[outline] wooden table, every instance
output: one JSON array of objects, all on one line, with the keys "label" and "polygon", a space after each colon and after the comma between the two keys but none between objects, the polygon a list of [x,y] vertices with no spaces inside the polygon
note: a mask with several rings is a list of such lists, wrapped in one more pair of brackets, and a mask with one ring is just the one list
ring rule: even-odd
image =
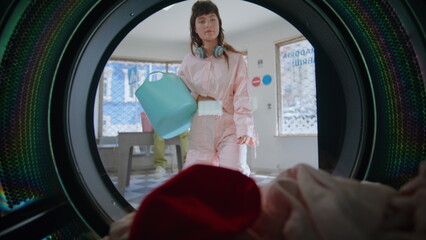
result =
[{"label": "wooden table", "polygon": [[[153,132],[119,132],[118,137],[118,191],[122,194],[124,194],[125,187],[129,186],[131,166],[133,151],[133,146],[149,146],[154,144],[153,136]],[[181,170],[183,165],[181,155],[180,140],[179,135],[175,137],[170,139],[166,139],[165,142],[166,145],[176,145],[176,152],[179,172]]]}]

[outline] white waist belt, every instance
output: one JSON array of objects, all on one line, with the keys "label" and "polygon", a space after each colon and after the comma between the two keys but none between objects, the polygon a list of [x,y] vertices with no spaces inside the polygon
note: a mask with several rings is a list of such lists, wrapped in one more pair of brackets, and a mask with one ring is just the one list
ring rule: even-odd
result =
[{"label": "white waist belt", "polygon": [[208,100],[210,101],[199,101],[198,104],[198,114],[199,116],[208,115],[215,115],[219,116],[222,115],[223,111],[222,109],[222,105],[220,101],[212,101]]}]

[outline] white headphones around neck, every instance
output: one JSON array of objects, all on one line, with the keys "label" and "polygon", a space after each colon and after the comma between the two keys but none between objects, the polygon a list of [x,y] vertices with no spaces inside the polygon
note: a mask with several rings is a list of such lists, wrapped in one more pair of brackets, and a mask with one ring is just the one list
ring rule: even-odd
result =
[{"label": "white headphones around neck", "polygon": [[[218,57],[222,56],[225,49],[224,46],[222,46],[218,45],[213,48],[213,56],[217,58]],[[195,49],[195,54],[201,58],[206,58],[207,56],[206,50],[202,47],[199,47]]]}]

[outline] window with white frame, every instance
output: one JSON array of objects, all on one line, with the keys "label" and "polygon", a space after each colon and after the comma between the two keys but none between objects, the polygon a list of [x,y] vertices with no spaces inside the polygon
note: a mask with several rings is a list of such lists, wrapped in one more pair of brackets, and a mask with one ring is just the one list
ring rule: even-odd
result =
[{"label": "window with white frame", "polygon": [[99,100],[102,106],[101,111],[99,111],[99,119],[102,119],[101,136],[117,136],[119,132],[137,132],[142,130],[141,119],[141,114],[144,110],[137,99],[135,92],[147,77],[151,73],[155,71],[171,72],[176,73],[180,65],[179,63],[169,62],[155,62],[135,61],[115,59],[111,59],[107,63],[104,69],[103,76],[103,81],[99,83],[102,84],[103,94]]},{"label": "window with white frame", "polygon": [[277,44],[277,56],[279,69],[277,75],[279,79],[278,84],[278,134],[281,136],[317,136],[317,119],[316,96],[315,73],[315,54],[313,46],[305,38],[301,37],[293,40],[282,42]]}]

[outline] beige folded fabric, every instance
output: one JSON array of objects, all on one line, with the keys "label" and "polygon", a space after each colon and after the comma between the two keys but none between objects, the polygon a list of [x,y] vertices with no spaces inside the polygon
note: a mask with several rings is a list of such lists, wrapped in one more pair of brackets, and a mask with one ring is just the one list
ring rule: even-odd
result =
[{"label": "beige folded fabric", "polygon": [[262,203],[262,213],[258,220],[247,232],[255,239],[282,239],[291,240],[302,239],[306,240],[313,239],[335,240],[402,239],[426,239],[425,229],[426,225],[426,165],[422,165],[422,169],[418,177],[398,191],[390,187],[381,184],[357,181],[333,176],[321,170],[317,170],[307,165],[302,164],[284,171],[271,183],[261,187]]}]

